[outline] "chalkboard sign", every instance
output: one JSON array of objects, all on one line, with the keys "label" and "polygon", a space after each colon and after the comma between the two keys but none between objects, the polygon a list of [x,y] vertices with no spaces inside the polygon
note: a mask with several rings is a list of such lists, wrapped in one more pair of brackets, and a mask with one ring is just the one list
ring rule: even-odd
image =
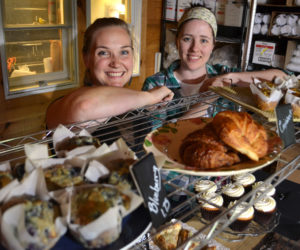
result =
[{"label": "chalkboard sign", "polygon": [[156,164],[153,154],[149,153],[131,166],[130,170],[133,178],[138,189],[144,199],[145,204],[148,209],[149,210],[153,225],[156,228],[163,224],[166,221],[171,208],[170,202],[166,196],[166,191],[161,179],[160,171]]},{"label": "chalkboard sign", "polygon": [[292,109],[291,104],[281,104],[276,106],[275,112],[276,110],[277,125],[277,129],[279,133],[279,135],[283,142],[285,148],[296,142],[295,138],[295,134],[293,120],[293,113]]}]

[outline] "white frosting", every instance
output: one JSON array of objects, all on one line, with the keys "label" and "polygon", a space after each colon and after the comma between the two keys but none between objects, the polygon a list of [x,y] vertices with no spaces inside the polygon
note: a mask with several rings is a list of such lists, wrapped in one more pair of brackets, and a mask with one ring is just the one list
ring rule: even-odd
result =
[{"label": "white frosting", "polygon": [[[223,205],[223,200],[222,196],[213,192],[205,192],[201,194],[201,198],[207,201],[220,207]],[[198,201],[203,204],[203,207],[208,208],[216,208],[216,207],[199,199]]]},{"label": "white frosting", "polygon": [[[252,218],[254,213],[254,209],[253,206],[250,206],[248,209],[245,208],[249,206],[250,205],[246,202],[242,202],[239,204],[234,208],[232,210],[230,213],[232,214],[230,215],[241,214],[236,218],[241,219],[247,219]],[[233,201],[235,202],[230,202],[228,208],[230,208],[234,205],[235,205],[237,201]],[[244,212],[241,211],[245,209],[247,209]]]},{"label": "white frosting", "polygon": [[252,184],[254,183],[256,179],[254,175],[250,173],[245,173],[247,174],[243,174],[235,175],[233,176],[233,180],[243,185],[243,186],[247,186]]},{"label": "white frosting", "polygon": [[261,199],[256,202],[255,201],[254,208],[257,210],[265,212],[269,212],[274,210],[276,206],[276,202],[274,198],[268,196],[266,197],[265,197]]},{"label": "white frosting", "polygon": [[243,195],[245,191],[243,186],[237,183],[232,183],[225,185],[222,189],[224,194],[231,197],[239,197]]},{"label": "white frosting", "polygon": [[201,192],[205,191],[214,192],[217,190],[217,186],[213,181],[207,180],[200,180],[195,183],[194,187],[196,191],[197,192]]},{"label": "white frosting", "polygon": [[273,196],[274,195],[276,191],[274,187],[270,184],[266,184],[262,181],[259,181],[257,182],[252,185],[253,189],[259,188],[259,192],[260,191],[263,193],[265,193],[267,189],[268,190],[270,191],[267,191],[266,195],[271,196]]}]

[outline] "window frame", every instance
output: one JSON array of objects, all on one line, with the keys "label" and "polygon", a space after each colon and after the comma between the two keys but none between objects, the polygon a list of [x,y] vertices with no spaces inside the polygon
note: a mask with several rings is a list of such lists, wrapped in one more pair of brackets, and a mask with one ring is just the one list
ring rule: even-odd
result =
[{"label": "window frame", "polygon": [[[5,99],[9,99],[55,91],[79,86],[78,46],[77,17],[77,8],[76,1],[72,0],[68,5],[67,0],[64,1],[64,9],[65,23],[54,25],[53,24],[37,26],[29,25],[20,25],[20,27],[4,27],[4,20],[5,16],[4,9],[4,0],[0,0],[0,12],[2,16],[0,19],[0,50],[3,86],[4,87]],[[8,77],[7,64],[7,60],[5,48],[6,43],[5,36],[5,31],[32,30],[39,30],[39,29],[43,30],[56,29],[62,29],[62,40],[63,71],[59,72],[43,73],[35,75],[26,76],[22,76],[15,79],[11,78],[10,80]],[[11,90],[12,87],[8,85],[15,82],[22,83],[22,80],[24,85],[17,90]],[[31,82],[31,86],[26,86],[26,84]],[[71,11],[69,7],[67,7],[71,4]]]}]

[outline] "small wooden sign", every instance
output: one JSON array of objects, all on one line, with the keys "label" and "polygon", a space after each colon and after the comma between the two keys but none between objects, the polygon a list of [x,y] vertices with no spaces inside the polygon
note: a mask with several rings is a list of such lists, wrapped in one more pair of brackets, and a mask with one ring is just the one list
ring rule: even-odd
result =
[{"label": "small wooden sign", "polygon": [[295,135],[295,133],[293,121],[293,113],[292,109],[291,104],[281,104],[277,106],[275,110],[277,121],[277,128],[279,135],[283,142],[285,148],[296,142]]},{"label": "small wooden sign", "polygon": [[160,171],[156,164],[153,154],[149,153],[143,157],[137,162],[130,167],[131,174],[140,193],[144,199],[144,202],[150,213],[152,221],[154,227],[157,228],[161,225],[166,222],[171,208],[170,202],[166,196],[166,191],[161,179]]}]

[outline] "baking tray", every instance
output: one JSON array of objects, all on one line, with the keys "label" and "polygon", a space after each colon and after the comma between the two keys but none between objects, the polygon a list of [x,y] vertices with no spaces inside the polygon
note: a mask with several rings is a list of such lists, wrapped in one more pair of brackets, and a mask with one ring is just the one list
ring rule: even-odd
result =
[{"label": "baking tray", "polygon": [[[211,86],[210,89],[214,92],[225,98],[246,108],[267,118],[269,122],[276,122],[276,117],[275,112],[265,111],[260,110],[257,106],[255,99],[250,89],[251,88],[243,87],[215,87]],[[300,122],[300,117],[296,116],[293,116],[293,121],[296,122]]]}]

